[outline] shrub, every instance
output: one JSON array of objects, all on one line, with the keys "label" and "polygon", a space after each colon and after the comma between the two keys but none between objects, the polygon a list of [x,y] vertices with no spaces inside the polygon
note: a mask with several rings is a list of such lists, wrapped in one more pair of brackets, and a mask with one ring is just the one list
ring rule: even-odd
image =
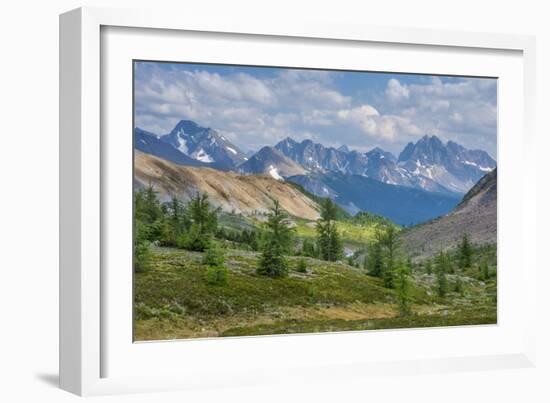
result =
[{"label": "shrub", "polygon": [[225,266],[208,266],[206,273],[206,278],[208,283],[214,285],[223,285],[227,284],[228,271]]},{"label": "shrub", "polygon": [[210,243],[203,257],[203,264],[210,266],[223,266],[225,262],[225,252],[223,248],[216,242],[210,242]]},{"label": "shrub", "polygon": [[165,304],[159,307],[150,307],[144,303],[140,302],[135,304],[135,318],[139,320],[146,320],[156,318],[156,319],[163,318],[165,319],[170,318],[174,318],[185,314],[185,308],[175,302],[169,304]]},{"label": "shrub", "polygon": [[306,260],[302,258],[303,259],[299,259],[297,263],[296,271],[302,273],[306,273],[307,271],[307,265]]}]

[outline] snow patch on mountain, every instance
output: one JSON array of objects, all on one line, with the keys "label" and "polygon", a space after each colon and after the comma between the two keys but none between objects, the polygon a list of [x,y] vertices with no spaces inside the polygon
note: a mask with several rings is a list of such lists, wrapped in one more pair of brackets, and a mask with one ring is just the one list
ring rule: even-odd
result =
[{"label": "snow patch on mountain", "polygon": [[270,165],[268,169],[268,171],[269,175],[273,177],[274,179],[284,181],[284,179],[278,172],[277,168],[272,165]]},{"label": "snow patch on mountain", "polygon": [[214,159],[202,149],[200,149],[200,150],[192,155],[194,158],[202,162],[209,163],[214,162]]}]

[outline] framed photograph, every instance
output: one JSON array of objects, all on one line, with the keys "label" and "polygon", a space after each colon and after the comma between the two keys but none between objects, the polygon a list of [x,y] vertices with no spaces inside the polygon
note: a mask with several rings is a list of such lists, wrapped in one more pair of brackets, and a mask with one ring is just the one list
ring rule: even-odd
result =
[{"label": "framed photograph", "polygon": [[334,372],[364,376],[381,371],[391,374],[533,366],[534,360],[534,285],[528,280],[536,273],[531,237],[535,227],[533,180],[517,170],[517,161],[528,161],[533,148],[534,39],[526,36],[362,27],[311,23],[295,26],[255,21],[211,21],[154,12],[95,9],[72,10],[60,17],[61,172],[60,379],[62,388],[84,395],[290,382],[297,378],[330,379]]}]

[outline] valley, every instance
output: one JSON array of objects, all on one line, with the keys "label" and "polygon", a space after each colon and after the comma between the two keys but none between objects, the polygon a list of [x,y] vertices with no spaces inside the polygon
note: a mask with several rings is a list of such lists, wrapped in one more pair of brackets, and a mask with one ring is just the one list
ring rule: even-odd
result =
[{"label": "valley", "polygon": [[468,150],[453,142],[444,143],[434,136],[424,136],[415,144],[409,143],[398,157],[377,147],[365,153],[345,147],[326,147],[309,140],[298,142],[290,138],[247,154],[215,130],[182,119],[168,135],[159,136],[136,128],[134,132],[135,262],[135,340],[150,340],[312,332],[485,324],[496,324],[497,285],[496,218],[497,183],[496,162],[482,150]]}]

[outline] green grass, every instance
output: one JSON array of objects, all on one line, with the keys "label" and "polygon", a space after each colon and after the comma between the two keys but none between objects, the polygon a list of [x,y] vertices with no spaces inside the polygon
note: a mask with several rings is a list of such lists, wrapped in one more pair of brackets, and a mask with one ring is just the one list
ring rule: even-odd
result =
[{"label": "green grass", "polygon": [[[377,230],[380,226],[380,224],[374,223],[355,223],[347,221],[337,221],[336,225],[339,232],[344,243],[360,246],[363,246],[374,240],[375,235]],[[307,238],[314,239],[317,235],[314,222],[298,219],[296,222],[296,235],[301,238]]]},{"label": "green grass", "polygon": [[[357,301],[368,303],[379,301],[393,301],[393,292],[383,287],[380,281],[344,264],[323,262],[315,259],[306,258],[309,270],[308,274],[294,273],[285,278],[274,279],[256,274],[257,254],[230,250],[225,261],[229,269],[226,287],[213,287],[206,280],[206,268],[201,262],[200,254],[175,249],[157,248],[152,261],[152,269],[146,272],[136,274],[136,303],[158,308],[172,304],[184,307],[187,313],[201,315],[217,315],[245,313],[259,313],[271,308],[281,306],[304,306],[314,304],[345,304]],[[290,257],[290,266],[294,267],[298,258]]]},{"label": "green grass", "polygon": [[473,282],[464,296],[449,294],[448,298],[438,298],[431,291],[431,278],[425,277],[423,286],[417,285],[412,294],[414,316],[399,318],[394,291],[383,287],[380,279],[368,276],[363,271],[341,263],[331,263],[305,257],[307,265],[306,274],[295,271],[299,257],[289,257],[290,275],[284,278],[274,279],[256,274],[257,253],[229,249],[225,260],[228,271],[226,284],[212,284],[208,279],[207,268],[202,262],[202,254],[169,248],[153,248],[150,269],[135,274],[135,340],[153,340],[178,338],[312,332],[388,328],[458,325],[496,322],[496,284],[492,283]]},{"label": "green grass", "polygon": [[224,337],[235,336],[258,335],[285,334],[326,332],[370,330],[435,327],[492,324],[496,324],[496,310],[487,308],[466,310],[449,314],[440,313],[432,315],[413,315],[401,317],[361,320],[345,320],[341,319],[323,320],[317,320],[305,322],[299,322],[294,320],[282,321],[276,323],[228,329],[220,335]]}]

